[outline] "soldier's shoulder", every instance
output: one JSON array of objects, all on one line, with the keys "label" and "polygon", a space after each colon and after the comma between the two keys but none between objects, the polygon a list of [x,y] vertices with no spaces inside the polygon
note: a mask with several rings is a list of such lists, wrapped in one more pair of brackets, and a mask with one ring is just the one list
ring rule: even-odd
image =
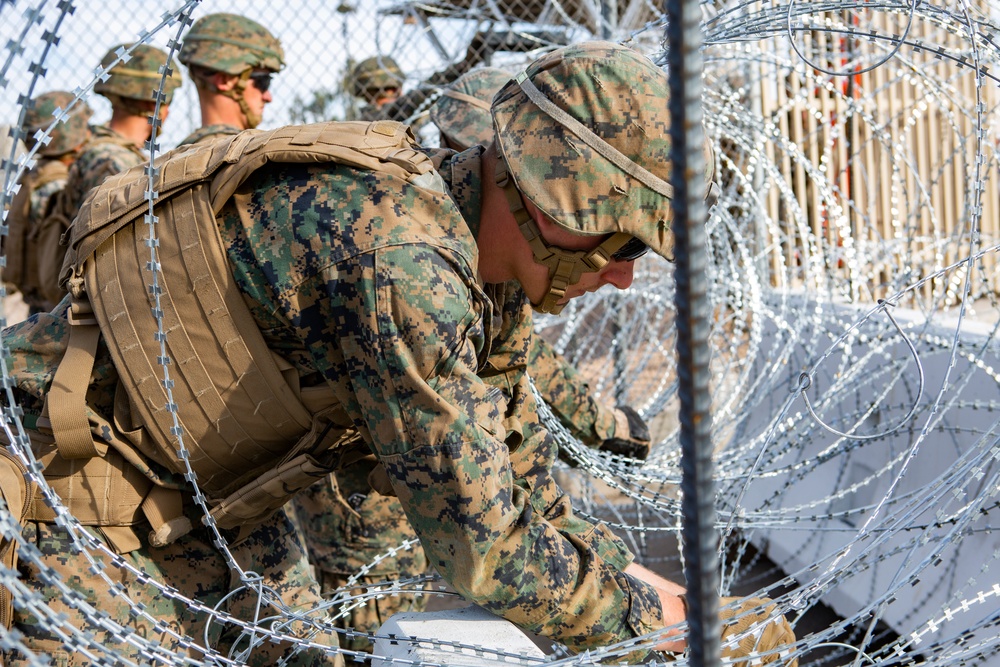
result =
[{"label": "soldier's shoulder", "polygon": [[182,146],[205,143],[214,140],[235,135],[240,133],[241,129],[235,126],[224,124],[215,124],[198,128],[179,143],[178,147]]},{"label": "soldier's shoulder", "polygon": [[94,174],[102,174],[107,175],[124,171],[145,161],[142,155],[122,144],[110,142],[96,142],[87,146],[74,162],[70,170],[72,174],[85,181]]}]

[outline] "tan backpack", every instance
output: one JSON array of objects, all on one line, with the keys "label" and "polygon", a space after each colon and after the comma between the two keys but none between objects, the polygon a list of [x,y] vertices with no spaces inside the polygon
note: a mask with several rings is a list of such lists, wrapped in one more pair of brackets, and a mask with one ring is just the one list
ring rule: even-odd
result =
[{"label": "tan backpack", "polygon": [[[20,189],[13,199],[7,218],[8,230],[6,254],[7,262],[4,272],[4,280],[16,286],[23,296],[26,303],[33,308],[48,310],[60,299],[51,300],[50,290],[46,289],[40,274],[39,263],[48,257],[53,245],[60,256],[65,249],[59,247],[59,237],[53,238],[45,232],[45,224],[49,211],[43,211],[37,220],[33,221],[31,215],[32,197],[35,191],[53,182],[67,179],[69,167],[61,161],[49,159],[44,161],[22,179]],[[53,209],[60,190],[50,197],[48,208]],[[52,279],[53,286],[58,281]]]},{"label": "tan backpack", "polygon": [[[69,319],[72,324],[69,347],[45,403],[60,456],[69,459],[99,456],[83,406],[99,333],[112,354],[127,401],[114,415],[120,431],[134,448],[177,474],[188,472],[177,445],[180,433],[200,489],[207,495],[219,526],[249,528],[268,517],[298,491],[345,463],[344,457],[368,453],[348,416],[326,386],[300,389],[296,370],[268,349],[232,276],[215,217],[223,205],[252,173],[269,162],[336,163],[389,173],[440,190],[444,187],[429,157],[415,150],[410,130],[398,123],[383,121],[372,123],[328,123],[240,133],[230,140],[181,148],[157,161],[156,243],[149,238],[146,170],[135,168],[108,180],[87,198],[75,223],[62,275],[74,298]],[[174,525],[163,531],[155,541],[170,542],[190,526]],[[150,246],[155,245],[160,263],[152,273]],[[155,314],[162,315],[163,331],[158,328]]]}]

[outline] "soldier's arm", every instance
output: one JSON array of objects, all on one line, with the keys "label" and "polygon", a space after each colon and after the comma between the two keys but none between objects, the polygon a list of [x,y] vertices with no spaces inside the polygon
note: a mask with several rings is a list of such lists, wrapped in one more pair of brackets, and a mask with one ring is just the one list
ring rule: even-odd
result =
[{"label": "soldier's arm", "polygon": [[540,335],[533,335],[528,371],[540,394],[558,419],[571,433],[589,447],[644,460],[649,453],[650,435],[646,424],[635,410],[628,406],[614,406],[595,397],[579,372]]},{"label": "soldier's arm", "polygon": [[[560,530],[531,503],[532,490],[518,480],[506,443],[504,394],[477,376],[478,354],[486,343],[479,311],[488,305],[476,291],[474,270],[438,251],[419,252],[412,246],[374,252],[370,293],[359,298],[375,307],[342,312],[342,341],[359,414],[363,415],[372,443],[433,566],[464,596],[528,629],[556,639],[576,649],[606,645],[662,628],[663,606],[655,588],[606,561],[590,541]],[[477,298],[481,308],[471,307]]]},{"label": "soldier's arm", "polygon": [[598,447],[603,439],[613,433],[615,421],[611,408],[593,396],[588,385],[575,368],[571,365],[541,335],[533,335],[528,366],[528,372],[540,394],[558,419],[572,434],[591,447]]}]

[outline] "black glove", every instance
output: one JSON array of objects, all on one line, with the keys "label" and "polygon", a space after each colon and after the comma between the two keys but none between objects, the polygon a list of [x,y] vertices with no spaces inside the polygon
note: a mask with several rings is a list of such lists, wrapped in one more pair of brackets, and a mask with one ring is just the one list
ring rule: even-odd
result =
[{"label": "black glove", "polygon": [[631,407],[627,405],[619,405],[615,410],[615,436],[601,441],[600,450],[635,459],[646,460],[650,450],[651,436],[647,425],[640,415]]}]

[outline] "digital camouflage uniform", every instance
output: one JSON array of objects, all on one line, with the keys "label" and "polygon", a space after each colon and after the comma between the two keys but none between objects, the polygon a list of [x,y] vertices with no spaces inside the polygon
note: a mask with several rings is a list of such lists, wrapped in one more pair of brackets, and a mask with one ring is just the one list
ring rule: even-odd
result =
[{"label": "digital camouflage uniform", "polygon": [[[358,115],[362,121],[393,120],[409,124],[417,132],[428,120],[429,105],[442,88],[450,84],[488,57],[489,49],[486,36],[478,32],[470,42],[462,59],[430,75],[416,87],[404,93],[402,89],[406,78],[399,66],[391,57],[383,55],[368,58],[358,63],[349,73],[349,89],[352,95],[365,103]],[[375,104],[376,99],[388,89],[398,89],[399,97],[380,105]]]},{"label": "digital camouflage uniform", "polygon": [[[28,150],[36,147],[36,132],[49,130],[47,142],[37,146],[36,165],[20,179],[20,189],[11,202],[7,220],[9,227],[6,249],[7,262],[4,277],[18,288],[32,313],[51,309],[62,296],[57,280],[62,254],[59,244],[62,230],[45,224],[58,194],[66,185],[69,163],[91,136],[87,122],[92,112],[86,104],[75,99],[74,94],[63,91],[53,91],[35,97],[26,113],[24,126]],[[71,109],[63,122],[53,125],[57,110]]]},{"label": "digital camouflage uniform", "polygon": [[[132,566],[177,589],[180,594],[214,607],[239,581],[229,570],[207,529],[199,528],[167,545],[151,548],[148,543],[149,525],[143,521],[135,532],[142,543],[132,548],[116,527],[88,526],[88,530]],[[53,312],[40,314],[4,331],[4,341],[14,349],[18,360],[13,371],[19,380],[16,392],[25,414],[24,425],[32,434],[35,452],[49,475],[61,476],[76,463],[61,458],[52,448],[52,439],[35,431],[44,420],[44,396],[49,389],[71,333],[67,320],[68,297]],[[235,559],[245,571],[257,572],[288,604],[306,609],[314,607],[320,598],[300,539],[283,511],[277,513],[231,550]],[[117,622],[151,638],[161,637],[167,649],[196,657],[204,653],[179,646],[174,639],[157,631],[149,621],[134,621],[127,603],[111,594],[109,584],[90,573],[86,561],[66,557],[76,552],[68,533],[49,521],[30,521],[23,527],[26,540],[38,548],[44,563],[83,598]],[[183,601],[174,600],[124,570],[107,568],[113,583],[121,584],[123,592],[171,630],[184,632],[200,645],[207,617],[190,609]],[[91,665],[85,656],[69,653],[30,613],[17,611],[13,623],[26,637],[25,643],[38,653],[50,656],[57,665]],[[102,344],[92,375],[87,404],[97,414],[112,414],[118,373]],[[67,613],[72,624],[85,627],[80,617],[47,585],[39,579],[37,569],[22,560],[18,566],[22,577],[50,608]],[[246,594],[233,597],[221,609],[248,621],[254,618],[256,597]],[[239,635],[237,628],[215,624],[209,637],[213,647],[226,652]],[[268,645],[254,653],[249,664],[265,667],[290,651],[286,648]],[[139,660],[136,647],[99,634],[96,641],[128,659]],[[134,469],[125,475],[146,475],[175,486],[183,483],[154,462],[140,472]],[[325,664],[321,652],[311,651],[289,665]],[[11,666],[28,664],[21,654],[3,654],[4,664]],[[195,525],[199,525],[200,512],[192,506],[187,511]],[[223,531],[231,542],[235,536],[232,531]],[[108,454],[108,460],[122,462]],[[331,657],[328,664],[340,664]]]},{"label": "digital camouflage uniform", "polygon": [[75,214],[89,191],[104,182],[108,177],[145,162],[146,156],[141,147],[105,126],[92,126],[93,139],[73,164],[70,170],[64,197],[61,207],[64,211]]},{"label": "digital camouflage uniform", "polygon": [[[533,336],[528,369],[533,382],[555,415],[566,428],[586,445],[644,459],[648,452],[649,438],[648,428],[636,412],[627,406],[617,410],[596,399],[581,376],[543,337]],[[508,72],[495,68],[480,68],[465,74],[445,89],[430,111],[430,119],[439,128],[443,145],[460,151],[477,144],[487,146],[494,140],[494,128],[489,109],[494,96],[512,77]]]},{"label": "digital camouflage uniform", "polygon": [[[427,562],[420,545],[398,552],[399,545],[416,538],[396,497],[382,495],[372,490],[367,479],[370,467],[357,466],[335,473],[330,480],[313,486],[293,500],[297,519],[325,596],[329,597],[343,588],[351,576],[360,586],[351,590],[357,593],[388,581],[418,577],[427,571]],[[528,370],[539,391],[561,422],[590,447],[598,447],[615,436],[615,411],[594,398],[582,378],[542,337],[533,335]],[[446,146],[461,151],[476,145],[487,145],[494,138],[489,106],[494,94],[511,78],[507,71],[483,67],[463,75],[448,87],[431,109],[430,118],[440,129]],[[344,619],[344,625],[372,634],[395,612],[423,610],[425,598],[408,594],[394,594],[369,600]],[[640,419],[631,435],[637,449],[648,444],[648,431]],[[346,644],[357,650],[370,650],[370,642],[362,637]],[[391,85],[391,60],[378,83]],[[628,432],[619,441],[628,442]]]},{"label": "digital camouflage uniform", "polygon": [[[167,63],[168,54],[156,47],[140,44],[135,46],[130,59],[114,66],[110,71],[107,80],[98,82],[93,89],[110,100],[113,108],[126,109],[135,115],[144,116],[149,114],[138,108],[136,103],[152,101],[163,79],[162,104],[169,105],[175,91],[181,84],[181,77],[174,62]],[[147,159],[142,147],[105,126],[93,127],[94,140],[73,164],[67,185],[67,198],[62,207],[71,220],[88,192],[110,176],[142,163]],[[101,66],[106,67],[116,61],[118,49],[129,48],[130,44],[123,44],[109,50],[102,59]],[[165,77],[159,70],[168,64],[171,70]]]},{"label": "digital camouflage uniform", "polygon": [[[406,77],[394,59],[389,56],[377,55],[365,59],[354,65],[349,74],[349,90],[352,95],[365,103],[359,112],[358,119],[368,121],[391,119],[375,103],[378,97],[386,94],[391,90],[395,90],[397,94],[401,92]],[[405,119],[395,119],[401,121]]]},{"label": "digital camouflage uniform", "polygon": [[[234,276],[267,343],[298,369],[303,382],[328,382],[381,463],[432,565],[464,596],[533,631],[553,636],[576,648],[604,644],[651,631],[660,624],[661,610],[655,589],[621,572],[633,556],[607,528],[578,519],[548,473],[555,452],[539,427],[524,369],[531,330],[531,308],[515,285],[480,286],[476,275],[478,256],[474,233],[479,221],[480,153],[478,148],[446,160],[440,167],[441,180],[425,178],[426,188],[416,188],[396,177],[334,165],[275,165],[260,169],[241,187],[243,214],[231,198],[217,218]],[[9,330],[20,391],[43,393],[51,377],[35,355],[39,349],[56,355],[57,326]],[[176,586],[197,564],[161,563],[167,582]],[[105,413],[111,408],[91,389],[92,409]],[[156,548],[139,548],[142,556],[159,560]],[[96,368],[94,375],[115,384]]]}]

